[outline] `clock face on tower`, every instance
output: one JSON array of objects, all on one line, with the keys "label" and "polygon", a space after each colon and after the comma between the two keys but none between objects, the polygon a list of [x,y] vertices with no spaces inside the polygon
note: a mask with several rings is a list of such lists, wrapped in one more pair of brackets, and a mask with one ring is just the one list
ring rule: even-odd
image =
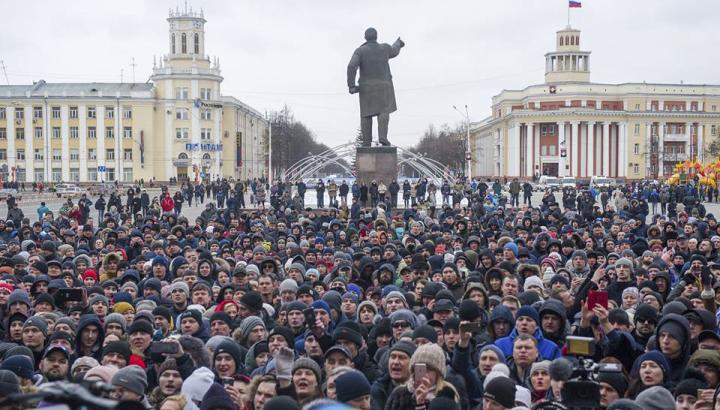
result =
[{"label": "clock face on tower", "polygon": [[194,28],[196,29],[200,29],[201,27],[201,23],[199,22],[194,22]]}]

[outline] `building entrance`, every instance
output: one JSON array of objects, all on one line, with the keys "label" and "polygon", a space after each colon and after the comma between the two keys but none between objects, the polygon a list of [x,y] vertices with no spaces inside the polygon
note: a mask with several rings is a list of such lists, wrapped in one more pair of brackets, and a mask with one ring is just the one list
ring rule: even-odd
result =
[{"label": "building entrance", "polygon": [[557,163],[543,163],[542,168],[542,173],[541,175],[547,176],[558,177],[558,175],[559,167]]}]

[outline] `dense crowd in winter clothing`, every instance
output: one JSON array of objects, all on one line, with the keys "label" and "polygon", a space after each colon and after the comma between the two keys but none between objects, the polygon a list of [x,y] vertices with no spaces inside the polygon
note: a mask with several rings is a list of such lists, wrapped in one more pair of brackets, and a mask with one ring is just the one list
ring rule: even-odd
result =
[{"label": "dense crowd in winter clothing", "polygon": [[[642,183],[604,189],[549,191],[534,205],[527,184],[511,180],[506,201],[499,181],[471,181],[437,187],[427,181],[358,187],[328,181],[321,189],[332,189],[328,208],[304,208],[305,186],[218,183],[217,190],[189,183],[154,197],[136,187],[92,200],[84,196],[53,211],[42,203],[36,218],[18,214],[16,200],[8,200],[8,217],[0,220],[0,409],[30,408],[48,403],[27,403],[17,399],[54,382],[99,382],[106,398],[162,410],[195,409],[270,410],[353,408],[364,410],[434,410],[564,408],[573,392],[563,387],[575,380],[581,363],[592,364],[590,380],[600,393],[595,409],[720,409],[720,338],[718,331],[720,292],[720,226],[702,204],[703,192],[691,184],[671,187]],[[569,336],[593,338],[594,351],[581,358],[567,348]],[[182,203],[189,199],[206,207],[194,221],[183,215]],[[263,207],[244,208],[251,189],[253,203]]]}]

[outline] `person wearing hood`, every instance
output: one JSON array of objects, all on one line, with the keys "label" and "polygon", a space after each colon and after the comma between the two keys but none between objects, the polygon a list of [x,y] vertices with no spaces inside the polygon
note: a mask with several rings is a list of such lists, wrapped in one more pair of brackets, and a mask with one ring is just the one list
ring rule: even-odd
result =
[{"label": "person wearing hood", "polygon": [[658,348],[669,364],[669,371],[667,377],[670,382],[676,383],[680,381],[687,364],[690,357],[691,342],[691,335],[689,323],[686,318],[674,313],[664,314],[657,326],[655,335]]},{"label": "person wearing hood", "polygon": [[101,362],[102,354],[102,350],[104,339],[104,330],[99,318],[93,314],[86,314],[81,316],[76,331],[77,336],[76,341],[75,353],[78,357],[89,356]]},{"label": "person wearing hood", "polygon": [[506,357],[512,356],[515,338],[520,334],[527,334],[534,337],[537,343],[537,349],[542,360],[553,360],[561,355],[558,345],[549,340],[545,339],[541,331],[540,317],[537,311],[533,308],[529,306],[523,306],[518,311],[516,315],[515,325],[510,335],[495,341],[495,344],[502,350]]},{"label": "person wearing hood", "polygon": [[543,303],[539,311],[541,323],[541,329],[544,337],[562,347],[565,343],[565,338],[567,334],[567,316],[565,308],[561,302],[555,299],[550,299]]},{"label": "person wearing hood", "polygon": [[487,329],[488,335],[487,339],[491,342],[495,342],[502,338],[509,336],[515,326],[515,319],[511,310],[507,307],[503,305],[498,305],[491,311]]}]

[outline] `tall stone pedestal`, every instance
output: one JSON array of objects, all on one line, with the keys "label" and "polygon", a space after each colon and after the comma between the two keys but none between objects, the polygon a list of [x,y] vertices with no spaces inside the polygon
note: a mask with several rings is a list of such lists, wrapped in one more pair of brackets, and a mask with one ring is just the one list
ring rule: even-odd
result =
[{"label": "tall stone pedestal", "polygon": [[356,162],[355,164],[358,184],[364,183],[369,186],[374,181],[378,182],[382,181],[386,186],[396,179],[398,174],[397,167],[397,151],[396,147],[388,146],[390,147],[358,147],[356,151]]}]

